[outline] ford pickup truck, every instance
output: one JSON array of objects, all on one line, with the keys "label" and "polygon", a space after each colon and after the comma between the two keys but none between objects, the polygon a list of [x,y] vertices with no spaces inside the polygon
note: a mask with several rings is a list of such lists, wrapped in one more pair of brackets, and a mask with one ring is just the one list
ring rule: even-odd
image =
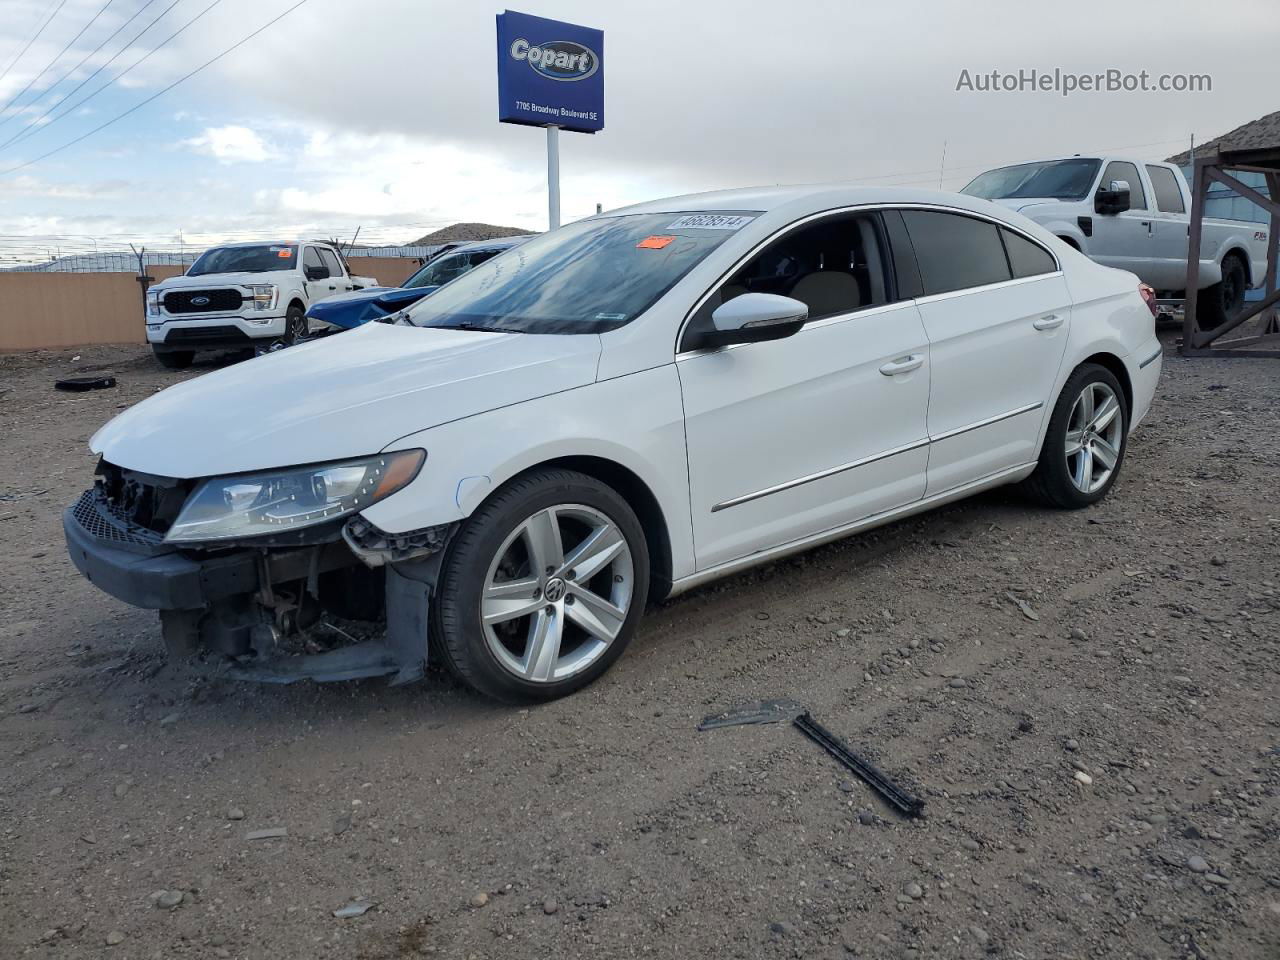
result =
[{"label": "ford pickup truck", "polygon": [[277,243],[245,242],[209,248],[182,276],[167,279],[147,289],[145,317],[147,338],[158,361],[165,367],[178,369],[190,365],[197,350],[247,350],[278,342],[290,344],[308,334],[306,311],[315,301],[377,284],[373,278],[351,276],[343,258],[333,246],[324,242],[297,241]]},{"label": "ford pickup truck", "polygon": [[[1179,299],[1185,293],[1191,193],[1180,169],[1172,164],[1149,162],[1118,156],[1075,156],[1000,167],[978,175],[961,192],[993,201],[1021,213],[1099,263],[1132,272],[1165,297]],[[1203,226],[1198,275],[1200,326],[1210,328],[1232,318],[1242,307],[1246,289],[1261,286],[1265,280],[1268,231],[1267,224],[1205,218]]]}]

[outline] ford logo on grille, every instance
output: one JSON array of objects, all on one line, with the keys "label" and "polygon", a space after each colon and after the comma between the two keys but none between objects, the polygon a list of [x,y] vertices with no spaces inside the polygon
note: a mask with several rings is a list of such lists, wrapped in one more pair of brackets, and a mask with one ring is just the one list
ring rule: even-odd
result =
[{"label": "ford logo on grille", "polygon": [[599,56],[588,47],[573,41],[553,41],[533,46],[525,38],[515,40],[510,49],[510,56],[516,60],[525,60],[535,72],[549,79],[559,81],[578,81],[591,76],[599,69]]},{"label": "ford logo on grille", "polygon": [[195,306],[207,306],[210,302],[210,298],[206,296],[196,296],[191,298],[190,303]]}]

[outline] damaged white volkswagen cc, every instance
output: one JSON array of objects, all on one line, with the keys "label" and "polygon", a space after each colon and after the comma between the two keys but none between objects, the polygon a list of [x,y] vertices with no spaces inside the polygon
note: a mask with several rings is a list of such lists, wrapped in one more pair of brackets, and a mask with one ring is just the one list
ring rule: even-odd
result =
[{"label": "damaged white volkswagen cc", "polygon": [[[647,203],[563,226],[493,259],[386,322],[262,357],[176,385],[124,412],[93,436],[98,479],[63,516],[70,555],[82,573],[110,595],[158,612],[169,652],[221,659],[234,676],[280,682],[388,675],[395,684],[421,678],[430,652],[478,690],[505,700],[552,699],[596,680],[624,652],[648,603],[731,573],[996,486],[1020,482],[1038,501],[1079,509],[1103,498],[1118,479],[1130,434],[1148,411],[1161,367],[1151,293],[1130,274],[1096,265],[1026,218],[977,198],[913,190],[817,186],[721,192]],[[328,649],[300,639],[321,617],[369,621],[368,640]]]}]

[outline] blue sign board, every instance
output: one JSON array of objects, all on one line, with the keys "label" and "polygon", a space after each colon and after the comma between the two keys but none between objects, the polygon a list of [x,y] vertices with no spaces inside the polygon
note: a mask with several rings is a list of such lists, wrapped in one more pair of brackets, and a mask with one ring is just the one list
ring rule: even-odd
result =
[{"label": "blue sign board", "polygon": [[507,10],[497,16],[499,121],[538,126],[555,126],[572,131],[593,133],[604,128],[604,109],[603,31]]}]

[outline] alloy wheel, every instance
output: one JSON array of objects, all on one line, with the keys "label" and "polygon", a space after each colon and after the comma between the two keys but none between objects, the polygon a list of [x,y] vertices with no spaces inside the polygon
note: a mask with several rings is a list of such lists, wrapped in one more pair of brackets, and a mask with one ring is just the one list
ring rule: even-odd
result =
[{"label": "alloy wheel", "polygon": [[1119,460],[1124,439],[1120,400],[1113,389],[1105,383],[1095,381],[1085,386],[1073,405],[1066,432],[1064,449],[1067,465],[1067,471],[1072,483],[1082,493],[1091,494],[1102,488],[1109,480]]},{"label": "alloy wheel", "polygon": [[603,655],[621,631],[634,598],[634,568],[631,550],[619,526],[598,509],[579,504],[563,504],[540,510],[517,525],[504,541],[489,566],[481,596],[479,614],[488,649],[503,668],[527,682],[542,683],[561,681],[586,669]]}]

